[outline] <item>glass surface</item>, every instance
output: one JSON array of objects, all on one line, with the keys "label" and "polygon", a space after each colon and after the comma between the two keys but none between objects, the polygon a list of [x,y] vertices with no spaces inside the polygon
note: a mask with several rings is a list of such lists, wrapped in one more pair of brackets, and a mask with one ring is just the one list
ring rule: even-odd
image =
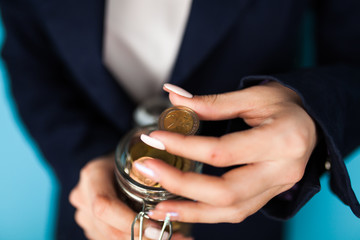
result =
[{"label": "glass surface", "polygon": [[135,210],[139,210],[139,204],[144,201],[146,204],[147,208],[151,208],[161,201],[172,199],[178,199],[182,198],[167,191],[160,186],[160,184],[156,183],[149,185],[145,184],[144,181],[139,181],[139,177],[134,177],[132,167],[133,162],[145,156],[160,159],[169,164],[183,171],[187,171],[200,172],[202,165],[201,163],[194,161],[170,154],[168,152],[159,150],[151,147],[143,143],[140,138],[141,134],[148,134],[152,131],[156,130],[156,126],[148,126],[134,129],[125,136],[119,144],[116,151],[116,157],[115,161],[116,167],[115,172],[120,191],[128,197],[138,203],[138,204],[131,204]]}]

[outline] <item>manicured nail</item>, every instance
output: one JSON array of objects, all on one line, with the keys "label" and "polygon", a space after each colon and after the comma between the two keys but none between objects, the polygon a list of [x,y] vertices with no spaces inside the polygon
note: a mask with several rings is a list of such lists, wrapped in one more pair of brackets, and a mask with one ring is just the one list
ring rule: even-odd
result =
[{"label": "manicured nail", "polygon": [[153,217],[157,215],[158,216],[153,219],[156,219],[160,221],[164,221],[165,218],[169,217],[171,221],[175,221],[179,220],[179,214],[176,212],[167,212],[159,210],[151,210],[147,212],[147,214],[149,217]]},{"label": "manicured nail", "polygon": [[188,98],[193,98],[193,95],[187,91],[175,85],[167,83],[165,83],[163,87],[168,90],[181,96]]},{"label": "manicured nail", "polygon": [[136,161],[133,164],[134,167],[140,172],[145,175],[149,177],[153,180],[157,182],[159,181],[159,178],[152,169],[149,168],[142,163],[140,163]]},{"label": "manicured nail", "polygon": [[161,150],[165,150],[165,146],[162,142],[147,135],[143,134],[140,137],[141,140],[146,144],[154,148]]},{"label": "manicured nail", "polygon": [[[159,229],[152,227],[147,227],[145,230],[144,234],[145,236],[146,237],[150,239],[159,239],[161,233],[161,229]],[[164,232],[162,239],[168,239],[169,235],[169,233],[168,232]]]},{"label": "manicured nail", "polygon": [[169,218],[172,220],[177,220],[179,218],[179,214],[176,212],[167,212],[166,215],[171,217]]}]

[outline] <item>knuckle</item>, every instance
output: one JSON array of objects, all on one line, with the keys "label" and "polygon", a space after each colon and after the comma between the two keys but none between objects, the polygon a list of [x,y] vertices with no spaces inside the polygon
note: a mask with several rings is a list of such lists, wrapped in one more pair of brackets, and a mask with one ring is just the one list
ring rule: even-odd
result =
[{"label": "knuckle", "polygon": [[216,116],[216,108],[213,106],[217,105],[219,97],[219,94],[212,94],[214,95],[209,95],[195,96],[193,100],[194,108],[195,109],[203,109],[204,113],[205,111],[207,115],[209,118],[212,118]]},{"label": "knuckle", "polygon": [[88,231],[84,230],[84,232],[83,232],[87,240],[88,239],[93,239],[92,236]]},{"label": "knuckle", "polygon": [[92,165],[90,164],[88,164],[84,166],[80,171],[80,179],[87,178],[85,177],[89,176],[92,170]]},{"label": "knuckle", "polygon": [[237,197],[237,202],[235,202],[233,203],[236,204],[238,202],[243,201],[244,201],[248,200],[254,196],[254,192],[253,191],[249,189],[249,187],[242,186],[241,188],[240,186],[238,192],[242,194]]},{"label": "knuckle", "polygon": [[180,196],[184,196],[184,195],[183,191],[181,187],[177,185],[173,185],[171,188],[171,192],[175,194]]},{"label": "knuckle", "polygon": [[300,168],[299,166],[298,168],[294,168],[291,172],[291,175],[290,175],[287,183],[289,184],[293,184],[298,182],[303,178],[304,174],[304,169]]},{"label": "knuckle", "polygon": [[292,185],[298,182],[303,178],[305,170],[305,166],[303,166],[299,164],[292,164],[291,166],[286,168],[286,172],[283,175],[284,179],[283,177],[282,184],[288,185],[289,184],[291,184]]},{"label": "knuckle", "polygon": [[218,98],[218,94],[213,94],[211,95],[204,95],[201,97],[202,101],[209,105],[211,105],[215,104]]},{"label": "knuckle", "polygon": [[69,201],[73,206],[77,206],[78,201],[79,203],[78,194],[78,189],[76,188],[74,189],[73,189],[69,195]]},{"label": "knuckle", "polygon": [[114,240],[118,240],[121,236],[122,234],[117,230],[111,227],[108,227],[107,235],[107,239]]},{"label": "knuckle", "polygon": [[184,195],[184,188],[182,184],[177,180],[181,179],[185,179],[190,177],[188,176],[192,173],[184,172],[179,172],[177,176],[172,179],[169,179],[169,181],[162,181],[161,184],[166,189],[172,193],[177,195],[182,196]]},{"label": "knuckle", "polygon": [[235,213],[232,218],[230,218],[229,222],[232,223],[238,223],[242,222],[247,218],[247,214],[243,211],[241,209],[237,209],[233,212]]},{"label": "knuckle", "polygon": [[209,151],[209,155],[208,158],[209,158],[212,165],[216,167],[220,167],[225,166],[227,158],[228,159],[230,159],[231,156],[230,156],[220,144],[217,144],[216,146]]},{"label": "knuckle", "polygon": [[93,175],[99,172],[100,167],[99,161],[92,161],[88,163],[80,170],[80,178],[88,178],[88,177]]},{"label": "knuckle", "polygon": [[215,201],[217,206],[222,207],[227,207],[235,205],[237,201],[237,197],[236,194],[231,191],[228,191],[224,189],[224,190],[218,192],[220,193],[216,195],[222,197],[217,197]]},{"label": "knuckle", "polygon": [[74,215],[75,222],[80,226],[81,226],[81,221],[82,223],[81,219],[81,216],[79,212],[80,211],[76,211]]},{"label": "knuckle", "polygon": [[306,155],[308,148],[308,139],[305,132],[299,128],[291,130],[291,133],[286,134],[283,138],[283,148],[287,154],[293,158],[302,158]]},{"label": "knuckle", "polygon": [[229,222],[230,223],[235,223],[233,224],[238,223],[239,223],[245,220],[247,218],[242,214],[237,214],[239,215],[235,215],[235,217],[231,218]]},{"label": "knuckle", "polygon": [[107,211],[107,209],[109,209],[111,204],[110,201],[110,200],[107,196],[101,195],[97,195],[94,200],[93,203],[92,209],[94,216],[101,219],[102,218],[103,218]]},{"label": "knuckle", "polygon": [[74,219],[77,225],[80,227],[85,231],[89,228],[87,221],[85,219],[86,216],[80,211],[76,211],[74,215]]}]

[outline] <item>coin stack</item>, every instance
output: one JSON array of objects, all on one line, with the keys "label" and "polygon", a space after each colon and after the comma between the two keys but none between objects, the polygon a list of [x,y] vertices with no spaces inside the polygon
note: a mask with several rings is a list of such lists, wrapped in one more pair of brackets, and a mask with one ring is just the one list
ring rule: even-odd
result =
[{"label": "coin stack", "polygon": [[[190,108],[182,106],[174,106],[163,111],[158,120],[158,129],[182,134],[185,135],[195,135],[199,128],[199,119],[196,113]],[[136,141],[130,146],[129,153],[129,161],[132,163],[136,161],[144,161],[150,158],[154,158],[159,159],[183,171],[190,171],[193,164],[192,160],[171,154],[163,150],[156,149],[147,145],[141,141]],[[129,174],[131,178],[141,184],[152,187],[161,187],[161,185],[143,175],[134,168],[131,168]]]}]

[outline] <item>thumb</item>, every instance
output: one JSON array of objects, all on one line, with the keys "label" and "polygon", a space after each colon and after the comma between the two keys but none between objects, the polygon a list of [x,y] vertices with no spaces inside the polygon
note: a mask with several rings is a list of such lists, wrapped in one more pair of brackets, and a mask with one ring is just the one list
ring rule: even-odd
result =
[{"label": "thumb", "polygon": [[170,102],[174,105],[180,105],[188,107],[194,110],[198,115],[201,120],[222,120],[236,118],[241,117],[242,114],[250,109],[251,105],[249,102],[250,95],[246,91],[242,91],[242,90],[220,94],[209,95],[195,96],[183,89],[177,86],[171,84],[165,83],[163,89],[169,93]]}]

